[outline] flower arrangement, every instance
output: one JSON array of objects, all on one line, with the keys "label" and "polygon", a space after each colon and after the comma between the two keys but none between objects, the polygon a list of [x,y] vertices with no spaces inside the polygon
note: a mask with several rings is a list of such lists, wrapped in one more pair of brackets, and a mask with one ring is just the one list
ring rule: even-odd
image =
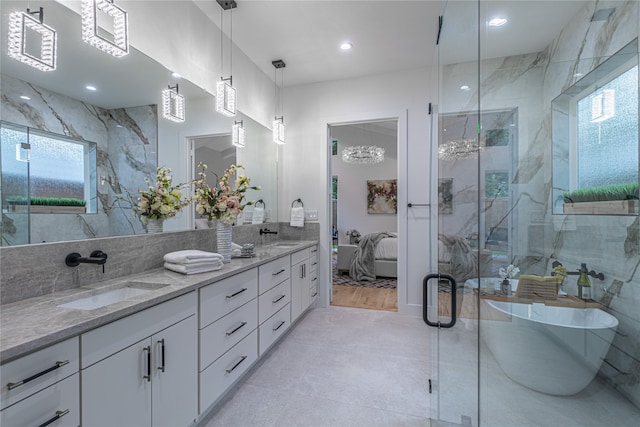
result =
[{"label": "flower arrangement", "polygon": [[137,190],[140,195],[139,200],[136,206],[136,211],[141,217],[142,221],[146,224],[149,219],[166,219],[174,216],[183,208],[193,202],[188,198],[183,198],[182,193],[182,189],[190,186],[193,182],[181,183],[177,185],[172,185],[172,179],[171,170],[165,166],[162,166],[157,168],[155,185],[151,185],[150,179],[145,177],[145,181],[149,187],[145,190]]},{"label": "flower arrangement", "polygon": [[506,269],[504,268],[500,268],[498,274],[499,272],[500,277],[504,280],[515,278],[520,272],[519,268],[514,266],[515,265],[510,264]]},{"label": "flower arrangement", "polygon": [[250,178],[245,175],[238,174],[235,183],[235,189],[232,189],[229,183],[232,176],[237,173],[240,169],[244,169],[242,165],[232,165],[227,169],[219,180],[217,186],[211,187],[206,181],[206,174],[207,164],[200,163],[198,166],[202,170],[198,174],[199,178],[195,182],[195,191],[194,200],[196,203],[196,211],[210,220],[214,219],[220,219],[226,224],[233,224],[237,217],[247,205],[252,205],[254,202],[248,202],[243,204],[245,192],[250,189],[259,190],[259,186],[250,186]]}]

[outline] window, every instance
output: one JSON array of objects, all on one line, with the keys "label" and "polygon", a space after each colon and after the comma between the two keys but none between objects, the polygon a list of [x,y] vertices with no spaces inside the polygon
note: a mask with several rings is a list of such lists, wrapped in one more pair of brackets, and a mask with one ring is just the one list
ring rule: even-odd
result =
[{"label": "window", "polygon": [[338,153],[338,140],[334,139],[333,141],[332,139],[332,155],[337,155]]},{"label": "window", "polygon": [[332,176],[332,200],[337,200],[338,198],[338,176]]},{"label": "window", "polygon": [[485,172],[485,199],[507,198],[509,194],[509,173],[505,171],[504,172],[500,171],[501,172]]}]

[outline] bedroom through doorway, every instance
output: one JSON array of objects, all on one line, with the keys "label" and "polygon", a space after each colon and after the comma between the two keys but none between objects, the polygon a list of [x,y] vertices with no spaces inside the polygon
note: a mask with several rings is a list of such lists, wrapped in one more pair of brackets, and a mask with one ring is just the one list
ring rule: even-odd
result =
[{"label": "bedroom through doorway", "polygon": [[390,311],[398,311],[397,274],[397,255],[398,251],[397,236],[397,158],[398,120],[394,119],[329,125],[331,151],[330,169],[332,180],[332,217],[331,221],[332,243],[332,292],[331,305]]}]

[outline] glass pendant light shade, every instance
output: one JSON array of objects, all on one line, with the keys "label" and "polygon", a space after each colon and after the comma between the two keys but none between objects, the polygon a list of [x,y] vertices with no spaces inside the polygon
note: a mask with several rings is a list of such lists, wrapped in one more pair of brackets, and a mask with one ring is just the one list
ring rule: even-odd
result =
[{"label": "glass pendant light shade", "polygon": [[216,93],[216,111],[224,115],[231,117],[236,116],[236,89],[230,84],[231,78],[217,82]]},{"label": "glass pendant light shade", "polygon": [[[56,69],[57,47],[57,35],[56,31],[42,22],[42,8],[40,8],[40,19],[34,18],[29,11],[25,12],[15,12],[10,14],[9,21],[8,46],[8,55],[12,58],[31,66],[42,71],[52,71]],[[27,41],[32,39],[35,36],[39,37],[40,57],[28,52],[27,45]]]},{"label": "glass pendant light shade", "polygon": [[185,121],[185,100],[184,96],[178,93],[178,84],[174,87],[170,87],[162,91],[163,118],[180,123]]},{"label": "glass pendant light shade", "polygon": [[[83,41],[116,57],[121,57],[129,54],[128,25],[128,19],[126,11],[114,4],[113,0],[82,0],[82,35]],[[112,18],[113,39],[110,40],[99,34],[98,27],[98,13],[100,12]]]},{"label": "glass pendant light shade", "polygon": [[274,120],[273,125],[273,141],[278,144],[285,145],[285,127],[283,121],[283,117],[279,117]]},{"label": "glass pendant light shade", "polygon": [[243,122],[242,120],[238,122],[236,121],[232,128],[232,144],[239,148],[245,148],[245,130],[243,126]]}]

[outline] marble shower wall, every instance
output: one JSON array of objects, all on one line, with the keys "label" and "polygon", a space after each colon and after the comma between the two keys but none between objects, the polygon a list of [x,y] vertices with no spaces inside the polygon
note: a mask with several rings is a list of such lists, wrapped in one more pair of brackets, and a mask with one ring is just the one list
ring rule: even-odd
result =
[{"label": "marble shower wall", "polygon": [[[158,134],[157,105],[108,110],[55,93],[23,81],[2,75],[0,91],[2,95],[1,104],[2,120],[21,125],[90,142],[97,143],[96,163],[97,167],[96,174],[97,189],[91,190],[97,197],[97,212],[84,214],[30,214],[31,243],[52,242],[144,233],[145,229],[141,223],[133,214],[129,204],[123,203],[118,207],[109,209],[116,197],[136,197],[138,188],[145,188],[144,176],[155,176],[157,161],[157,146]],[[32,100],[26,101],[20,99],[20,95],[28,95]],[[13,236],[6,234],[2,236],[10,242]]]},{"label": "marble shower wall", "polygon": [[[484,60],[480,62],[481,106],[483,111],[517,107],[519,120],[519,140],[513,156],[513,170],[511,188],[510,245],[510,261],[519,266],[523,273],[549,275],[552,261],[558,260],[571,270],[576,269],[584,262],[591,269],[604,273],[605,281],[592,280],[592,297],[602,302],[620,322],[615,340],[607,358],[618,371],[604,363],[600,373],[617,389],[640,408],[640,221],[636,216],[552,215],[552,138],[551,101],[576,81],[576,73],[586,74],[638,36],[639,1],[596,1],[588,2],[547,48],[537,53]],[[455,218],[441,220],[441,225],[450,233],[466,235],[477,227],[477,158],[444,163],[445,172],[454,175],[454,211]],[[444,72],[443,92],[448,95],[443,113],[457,111],[477,111],[478,91],[463,93],[458,89],[465,78],[476,76],[478,63],[446,65]],[[591,18],[596,9],[616,8],[608,20],[592,22]],[[484,151],[480,163],[484,171],[497,167],[490,164],[489,150]],[[568,279],[564,289],[571,294],[577,293],[575,276]],[[439,166],[443,177],[443,161]],[[510,165],[503,165],[502,169],[510,169]]]}]

